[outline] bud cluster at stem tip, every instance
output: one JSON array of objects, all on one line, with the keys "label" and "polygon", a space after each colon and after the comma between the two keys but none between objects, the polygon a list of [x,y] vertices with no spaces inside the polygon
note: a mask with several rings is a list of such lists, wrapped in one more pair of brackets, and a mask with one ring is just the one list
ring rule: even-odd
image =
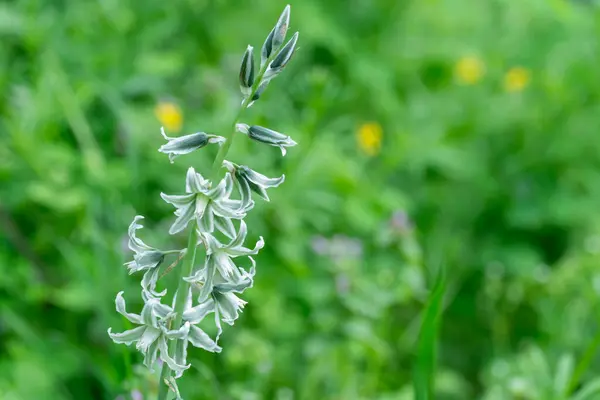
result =
[{"label": "bud cluster at stem tip", "polygon": [[[162,200],[174,207],[175,218],[168,233],[174,236],[186,230],[189,234],[187,249],[164,250],[148,245],[138,237],[143,216],[136,216],[129,228],[129,247],[134,253],[133,260],[124,264],[131,275],[143,271],[140,285],[143,304],[140,314],[127,312],[123,291],[118,293],[115,302],[117,311],[135,327],[116,334],[109,327],[108,334],[114,342],[134,346],[142,353],[144,364],[151,370],[162,360],[162,367],[158,400],[166,400],[170,390],[177,399],[182,399],[176,382],[190,366],[187,359],[188,344],[212,352],[221,352],[218,341],[222,331],[222,322],[233,325],[247,303],[238,296],[253,286],[256,264],[253,258],[265,244],[261,236],[253,246],[245,247],[248,228],[244,219],[255,204],[252,193],[269,202],[267,190],[278,186],[284,182],[285,176],[270,178],[248,167],[224,160],[234,135],[239,132],[256,142],[280,148],[283,156],[287,147],[295,146],[296,142],[289,136],[265,127],[240,123],[238,119],[242,112],[261,96],[270,81],[282,71],[295,51],[298,35],[297,31],[284,45],[290,19],[290,6],[287,5],[262,46],[260,70],[255,70],[253,46],[248,46],[243,56],[239,74],[239,82],[243,98],[242,109],[231,125],[236,128],[222,136],[200,132],[172,138],[161,129],[161,134],[167,142],[158,149],[168,155],[171,162],[177,157],[190,154],[211,144],[220,146],[214,163],[216,172],[207,178],[191,167],[187,171],[184,190],[174,194],[161,193]],[[161,277],[178,266],[181,260],[182,264],[178,287],[169,305],[166,301],[167,289],[157,290]],[[198,325],[211,314],[217,331],[214,339]],[[167,268],[162,267],[170,256],[173,260]],[[218,173],[221,167],[227,171],[222,179]]]}]

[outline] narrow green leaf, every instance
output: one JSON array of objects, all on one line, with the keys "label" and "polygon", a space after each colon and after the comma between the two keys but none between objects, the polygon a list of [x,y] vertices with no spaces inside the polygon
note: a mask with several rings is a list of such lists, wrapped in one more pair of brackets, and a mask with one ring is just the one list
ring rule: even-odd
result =
[{"label": "narrow green leaf", "polygon": [[441,319],[442,305],[446,284],[446,279],[443,265],[438,274],[437,280],[429,296],[425,309],[423,310],[421,328],[418,341],[416,358],[413,365],[413,384],[416,400],[430,400],[434,398],[433,394],[435,370],[437,355],[437,337]]},{"label": "narrow green leaf", "polygon": [[600,398],[600,379],[595,379],[588,383],[571,398],[571,400],[592,400]]}]

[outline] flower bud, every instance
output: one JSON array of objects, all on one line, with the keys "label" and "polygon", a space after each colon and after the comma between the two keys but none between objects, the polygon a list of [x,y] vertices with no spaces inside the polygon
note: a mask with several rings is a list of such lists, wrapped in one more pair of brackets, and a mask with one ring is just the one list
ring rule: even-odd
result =
[{"label": "flower bud", "polygon": [[169,137],[166,135],[163,128],[161,128],[161,135],[169,142],[159,147],[159,152],[161,152],[169,155],[169,158],[172,163],[176,157],[193,152],[195,150],[203,147],[211,143],[221,144],[225,139],[222,137],[202,132],[200,132],[175,138]]},{"label": "flower bud", "polygon": [[297,144],[291,137],[267,128],[259,126],[252,126],[245,128],[246,132],[240,131],[247,134],[249,138],[272,146],[279,147],[284,157],[286,153],[285,147],[291,147]]},{"label": "flower bud", "polygon": [[252,86],[254,82],[254,77],[255,73],[254,66],[253,46],[248,46],[244,54],[240,69],[239,76],[240,84],[240,88],[244,96],[248,96],[251,92]]},{"label": "flower bud", "polygon": [[289,26],[290,14],[290,5],[287,5],[282,13],[279,18],[277,23],[274,28],[273,36],[272,41],[272,49],[277,50],[285,39],[286,34]]},{"label": "flower bud", "polygon": [[263,80],[270,80],[282,71],[289,61],[295,51],[299,33],[297,31],[291,39],[290,39],[273,60],[269,66],[264,76]]},{"label": "flower bud", "polygon": [[273,49],[272,46],[272,42],[275,28],[273,28],[267,37],[264,43],[263,44],[261,51],[261,67],[264,66],[264,65],[271,54]]},{"label": "flower bud", "polygon": [[275,58],[271,64],[269,68],[276,69],[282,69],[288,63],[292,56],[294,52],[298,38],[299,34],[297,31]]}]

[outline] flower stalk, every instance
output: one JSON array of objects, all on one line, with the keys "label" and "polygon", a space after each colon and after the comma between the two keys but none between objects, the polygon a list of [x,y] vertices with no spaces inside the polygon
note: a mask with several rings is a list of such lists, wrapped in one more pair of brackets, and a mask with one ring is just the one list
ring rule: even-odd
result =
[{"label": "flower stalk", "polygon": [[[185,192],[181,194],[161,194],[162,199],[173,206],[176,218],[169,230],[169,234],[176,235],[188,229],[188,242],[185,250],[163,250],[150,246],[137,237],[136,231],[144,227],[138,223],[143,217],[137,215],[129,228],[129,248],[135,252],[134,259],[126,264],[130,273],[144,272],[141,283],[144,306],[140,315],[127,312],[122,291],[117,295],[116,308],[126,319],[140,326],[120,333],[107,332],[114,342],[129,345],[135,343],[137,349],[144,354],[144,363],[151,371],[158,360],[162,361],[159,385],[158,400],[166,400],[171,392],[179,400],[181,396],[176,382],[190,366],[187,362],[187,348],[189,344],[211,352],[221,352],[218,340],[223,331],[221,321],[233,326],[247,302],[237,296],[253,286],[256,264],[252,257],[265,245],[262,236],[253,247],[245,247],[248,228],[243,219],[254,206],[253,193],[265,201],[270,201],[266,189],[278,187],[286,177],[270,178],[248,167],[225,160],[237,133],[245,134],[248,138],[267,145],[279,147],[284,157],[287,147],[295,146],[296,142],[288,136],[268,128],[240,123],[243,112],[258,100],[269,84],[283,69],[295,51],[298,32],[283,46],[289,23],[290,9],[287,5],[262,47],[260,69],[255,76],[253,46],[248,46],[243,57],[239,75],[240,87],[243,99],[227,133],[224,137],[203,132],[171,138],[161,128],[161,135],[168,141],[158,150],[168,155],[171,163],[178,157],[191,154],[211,145],[220,146],[207,179],[191,167],[186,171]],[[167,290],[158,291],[156,287],[160,279],[179,265],[182,260],[178,286],[170,307],[162,302]],[[214,340],[197,325],[213,313],[217,334]],[[178,258],[160,274],[160,270],[166,256],[178,254]],[[251,264],[249,271],[237,264],[247,257]],[[196,262],[200,246],[204,251],[204,262]],[[240,199],[231,198],[236,189]],[[221,241],[220,237],[226,237],[228,241]]]}]

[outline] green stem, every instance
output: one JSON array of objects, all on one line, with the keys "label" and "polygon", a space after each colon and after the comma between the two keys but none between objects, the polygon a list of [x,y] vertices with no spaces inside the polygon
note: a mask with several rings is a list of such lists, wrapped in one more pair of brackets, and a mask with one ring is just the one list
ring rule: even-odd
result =
[{"label": "green stem", "polygon": [[[184,309],[190,287],[190,283],[180,278],[176,295],[175,304],[175,318],[173,326],[176,329],[181,326],[182,322]],[[195,261],[198,237],[197,230],[192,228],[189,233],[187,249],[186,255],[181,273],[181,278],[191,275]],[[169,388],[164,381],[170,377],[170,370],[167,364],[163,363],[162,369],[159,382],[159,387],[158,400],[166,400],[168,395]],[[169,350],[171,354],[174,354],[179,340],[172,340],[169,345]]]},{"label": "green stem", "polygon": [[167,255],[174,254],[178,254],[182,252],[182,250],[180,249],[178,250],[172,250],[162,251],[163,254]]}]

